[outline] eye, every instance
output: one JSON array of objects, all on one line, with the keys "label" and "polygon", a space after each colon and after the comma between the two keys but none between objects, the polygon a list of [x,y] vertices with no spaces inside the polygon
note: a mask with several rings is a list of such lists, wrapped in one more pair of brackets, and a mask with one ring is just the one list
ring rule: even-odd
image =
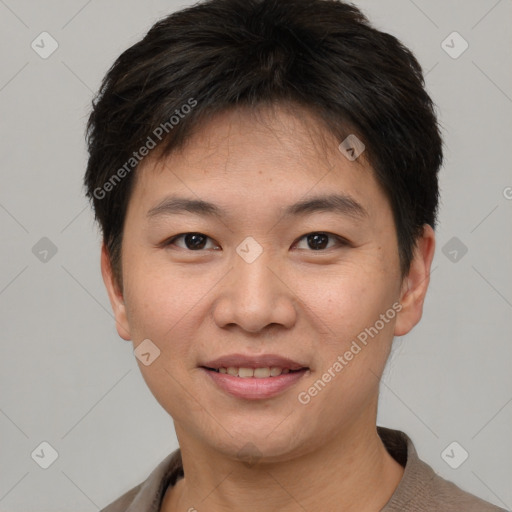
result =
[{"label": "eye", "polygon": [[[191,251],[197,251],[209,249],[218,250],[218,246],[207,247],[207,241],[212,239],[206,235],[198,232],[192,232],[188,233],[183,233],[175,236],[165,242],[164,245],[169,246],[175,245],[181,248]],[[314,251],[320,251],[336,247],[349,245],[349,242],[339,236],[330,233],[322,232],[314,232],[302,236],[299,241],[305,239],[308,247]],[[184,246],[175,243],[178,240],[183,240]],[[329,246],[329,239],[335,242]]]},{"label": "eye", "polygon": [[339,246],[344,246],[349,245],[347,241],[341,237],[330,233],[320,232],[314,232],[302,236],[298,241],[305,239],[308,247],[315,251],[320,251],[326,249],[332,248],[332,246],[328,247],[327,248],[329,239],[335,240],[334,247]]},{"label": "eye", "polygon": [[165,242],[165,246],[176,245],[175,242],[176,240],[183,239],[185,247],[181,247],[192,251],[201,250],[205,249],[206,241],[211,240],[208,236],[201,233],[192,232],[190,233],[184,233],[173,237]]}]

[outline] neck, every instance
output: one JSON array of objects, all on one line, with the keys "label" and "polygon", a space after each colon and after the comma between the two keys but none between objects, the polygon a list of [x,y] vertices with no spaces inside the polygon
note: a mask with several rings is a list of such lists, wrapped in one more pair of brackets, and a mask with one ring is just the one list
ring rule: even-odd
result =
[{"label": "neck", "polygon": [[279,510],[283,512],[294,512],[308,510],[341,510],[345,512],[376,512],[381,510],[394,492],[402,477],[404,468],[389,455],[374,425],[367,429],[354,428],[352,432],[344,432],[327,443],[299,457],[276,463],[258,462],[252,466],[214,452],[197,442],[185,437],[185,443],[180,437],[179,425],[175,425],[180,443],[185,477],[166,493],[162,507],[162,512],[191,511],[207,508],[210,512],[223,512],[237,510],[248,512],[258,512],[262,510]]}]

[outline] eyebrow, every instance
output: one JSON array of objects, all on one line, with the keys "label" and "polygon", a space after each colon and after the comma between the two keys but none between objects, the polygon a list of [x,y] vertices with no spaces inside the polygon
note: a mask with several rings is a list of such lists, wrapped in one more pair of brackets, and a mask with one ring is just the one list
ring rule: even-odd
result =
[{"label": "eyebrow", "polygon": [[[284,217],[301,216],[318,212],[330,212],[344,216],[348,216],[356,220],[362,220],[369,215],[366,209],[357,201],[351,196],[344,194],[328,194],[308,198],[287,206],[284,211]],[[201,216],[208,217],[224,218],[228,216],[227,212],[217,205],[203,200],[191,199],[185,197],[171,196],[164,199],[158,204],[147,212],[147,217],[151,219],[157,217],[190,213]]]}]

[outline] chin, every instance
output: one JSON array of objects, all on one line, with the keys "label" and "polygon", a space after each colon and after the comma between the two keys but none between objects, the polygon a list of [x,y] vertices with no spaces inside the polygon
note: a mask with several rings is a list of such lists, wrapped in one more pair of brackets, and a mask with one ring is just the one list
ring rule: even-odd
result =
[{"label": "chin", "polygon": [[235,460],[239,460],[247,465],[252,466],[258,464],[281,462],[294,459],[312,450],[312,441],[301,437],[289,429],[268,428],[264,430],[254,427],[253,423],[252,428],[248,427],[244,429],[239,424],[236,432],[229,431],[231,436],[222,429],[222,439],[204,439],[212,448]]}]

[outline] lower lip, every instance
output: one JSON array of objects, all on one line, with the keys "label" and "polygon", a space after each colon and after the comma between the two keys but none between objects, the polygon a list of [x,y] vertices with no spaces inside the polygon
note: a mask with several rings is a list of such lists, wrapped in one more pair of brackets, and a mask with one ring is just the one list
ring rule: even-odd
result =
[{"label": "lower lip", "polygon": [[273,377],[263,378],[258,378],[254,377],[244,378],[220,373],[202,368],[216,384],[219,387],[224,391],[236,397],[245,399],[254,400],[270,398],[275,396],[281,393],[295,384],[303,377],[308,370],[306,369]]}]

